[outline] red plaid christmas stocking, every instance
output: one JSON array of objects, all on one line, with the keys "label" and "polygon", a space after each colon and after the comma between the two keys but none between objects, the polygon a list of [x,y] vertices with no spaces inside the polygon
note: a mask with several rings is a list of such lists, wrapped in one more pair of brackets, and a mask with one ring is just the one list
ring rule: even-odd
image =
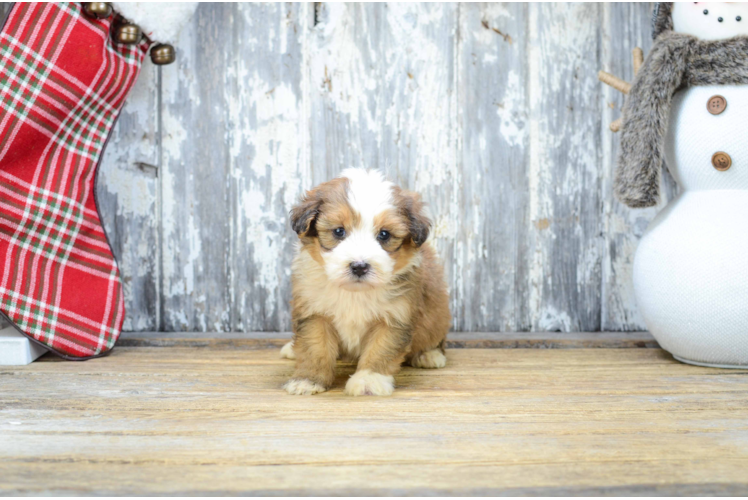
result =
[{"label": "red plaid christmas stocking", "polygon": [[99,160],[111,129],[129,91],[135,81],[148,48],[146,40],[135,46],[113,43],[110,30],[113,18],[97,20],[86,17],[77,3],[16,3],[1,30],[0,46],[0,311],[24,334],[66,358],[83,359],[104,354],[112,348],[119,335],[124,317],[123,290],[119,272],[100,219],[95,199],[95,181]]}]

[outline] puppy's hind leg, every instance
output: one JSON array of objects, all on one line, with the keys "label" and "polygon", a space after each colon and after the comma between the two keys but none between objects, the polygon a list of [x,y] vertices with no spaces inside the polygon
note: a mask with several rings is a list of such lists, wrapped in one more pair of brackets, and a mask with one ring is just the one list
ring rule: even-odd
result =
[{"label": "puppy's hind leg", "polygon": [[435,348],[430,350],[419,353],[413,356],[410,360],[410,365],[415,368],[434,369],[442,368],[446,366],[446,357],[440,348]]},{"label": "puppy's hind leg", "polygon": [[297,359],[293,349],[294,344],[292,340],[283,346],[280,352],[280,357],[283,359],[287,359],[292,360]]}]

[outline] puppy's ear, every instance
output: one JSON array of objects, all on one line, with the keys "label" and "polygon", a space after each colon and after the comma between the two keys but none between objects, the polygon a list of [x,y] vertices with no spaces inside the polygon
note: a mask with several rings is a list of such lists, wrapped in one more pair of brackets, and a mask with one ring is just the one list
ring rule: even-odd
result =
[{"label": "puppy's ear", "polygon": [[420,247],[428,238],[432,224],[430,219],[425,214],[425,205],[422,201],[420,195],[412,191],[399,190],[395,195],[396,202],[399,208],[401,213],[408,221],[410,236],[416,247]]},{"label": "puppy's ear", "polygon": [[297,233],[299,237],[313,237],[317,235],[316,229],[314,224],[320,208],[322,200],[312,191],[306,193],[298,204],[291,209],[290,216],[291,228]]},{"label": "puppy's ear", "polygon": [[345,203],[348,181],[346,178],[339,177],[321,184],[311,190],[306,192],[297,205],[293,207],[290,213],[291,227],[301,238],[306,237],[316,237],[318,234],[315,225],[318,216],[324,203],[332,203],[334,204]]}]

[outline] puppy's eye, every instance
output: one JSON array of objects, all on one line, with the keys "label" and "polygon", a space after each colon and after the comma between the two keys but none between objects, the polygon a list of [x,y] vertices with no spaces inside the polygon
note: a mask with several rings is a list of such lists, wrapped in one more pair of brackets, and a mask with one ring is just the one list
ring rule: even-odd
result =
[{"label": "puppy's eye", "polygon": [[383,230],[378,233],[377,238],[380,242],[385,242],[390,239],[391,236],[389,232],[385,230]]},{"label": "puppy's eye", "polygon": [[344,228],[343,227],[339,227],[333,230],[334,237],[341,239],[345,237],[346,233]]}]

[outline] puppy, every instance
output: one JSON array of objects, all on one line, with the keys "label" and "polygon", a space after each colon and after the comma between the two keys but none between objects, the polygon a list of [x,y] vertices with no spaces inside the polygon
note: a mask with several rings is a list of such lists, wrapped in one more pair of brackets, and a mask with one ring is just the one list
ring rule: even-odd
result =
[{"label": "puppy", "polygon": [[292,268],[292,317],[294,337],[281,351],[282,357],[296,360],[296,372],[283,388],[291,395],[313,394],[326,391],[334,381],[336,360],[340,357],[358,361],[356,373],[346,382],[345,393],[352,396],[373,395],[390,395],[394,388],[394,376],[404,362],[418,368],[440,368],[446,365],[444,342],[451,323],[447,291],[442,268],[432,247],[427,243],[431,222],[423,213],[423,205],[418,194],[403,190],[384,179],[380,172],[349,168],[338,177],[307,192],[290,214],[292,228],[300,238]]}]

